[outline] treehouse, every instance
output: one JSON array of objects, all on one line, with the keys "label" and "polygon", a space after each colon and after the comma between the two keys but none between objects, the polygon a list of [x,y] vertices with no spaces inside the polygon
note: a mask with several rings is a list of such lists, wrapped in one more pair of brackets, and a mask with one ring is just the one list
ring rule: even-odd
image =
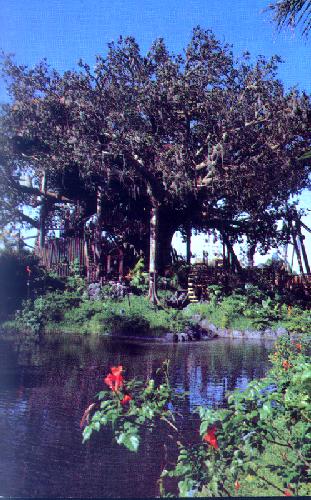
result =
[{"label": "treehouse", "polygon": [[39,193],[34,206],[39,206],[40,211],[38,225],[38,232],[34,252],[38,257],[42,266],[62,277],[68,276],[72,271],[74,266],[78,269],[81,275],[86,277],[88,282],[103,281],[110,279],[121,279],[135,263],[139,256],[135,249],[133,244],[126,243],[122,235],[124,214],[118,210],[120,204],[116,203],[115,198],[107,196],[108,190],[104,202],[102,188],[99,184],[96,188],[87,187],[75,175],[70,176],[68,172],[61,178],[53,179],[54,191],[48,189],[46,175],[43,171],[40,183]]}]

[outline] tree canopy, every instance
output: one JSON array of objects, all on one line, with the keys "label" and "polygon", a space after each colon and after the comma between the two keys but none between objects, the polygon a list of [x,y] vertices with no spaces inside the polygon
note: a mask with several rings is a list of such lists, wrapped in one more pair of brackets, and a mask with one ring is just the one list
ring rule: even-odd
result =
[{"label": "tree canopy", "polygon": [[[3,66],[12,102],[3,106],[1,119],[3,133],[1,159],[1,174],[3,178],[2,224],[11,217],[22,222],[31,222],[30,217],[21,210],[25,204],[37,205],[38,196],[46,202],[47,212],[58,204],[70,201],[83,204],[86,213],[95,213],[99,187],[103,225],[109,223],[104,214],[108,205],[122,215],[124,234],[128,238],[132,221],[145,235],[149,217],[153,257],[156,261],[158,240],[163,249],[175,231],[187,223],[197,229],[216,228],[226,232],[242,217],[241,230],[254,233],[254,229],[269,225],[270,230],[291,196],[309,185],[310,160],[302,161],[298,159],[310,144],[310,96],[295,89],[286,92],[277,77],[278,56],[267,60],[261,56],[252,64],[247,53],[237,61],[229,45],[220,43],[212,31],[194,28],[190,43],[180,55],[171,54],[162,39],[156,40],[147,55],[142,55],[136,41],[130,37],[109,44],[107,57],[97,56],[94,69],[80,60],[79,69],[61,74],[49,68],[45,60],[31,69],[6,58]],[[17,182],[17,175],[33,176],[32,187]],[[265,240],[265,231],[258,230],[257,241]],[[47,179],[47,187],[40,189],[43,173]]]}]

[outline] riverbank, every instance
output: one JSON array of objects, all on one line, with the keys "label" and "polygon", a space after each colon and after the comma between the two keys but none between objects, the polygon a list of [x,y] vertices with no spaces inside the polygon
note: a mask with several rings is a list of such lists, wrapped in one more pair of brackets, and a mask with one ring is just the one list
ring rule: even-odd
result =
[{"label": "riverbank", "polygon": [[120,298],[109,298],[93,300],[73,291],[57,291],[41,296],[32,301],[26,301],[23,308],[15,314],[14,318],[5,322],[0,326],[2,333],[7,332],[74,333],[85,335],[92,333],[108,336],[148,337],[174,341],[190,341],[216,337],[243,338],[276,338],[287,333],[296,334],[311,331],[311,319],[310,312],[297,306],[293,307],[271,299],[256,302],[247,296],[235,294],[217,299],[213,296],[210,301],[189,305],[182,310],[161,306],[155,307],[142,295],[131,294]]}]

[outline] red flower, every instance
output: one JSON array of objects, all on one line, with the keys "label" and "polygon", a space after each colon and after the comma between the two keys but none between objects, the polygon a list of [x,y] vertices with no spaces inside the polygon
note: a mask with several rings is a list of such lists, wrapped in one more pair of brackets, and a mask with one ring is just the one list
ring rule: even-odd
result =
[{"label": "red flower", "polygon": [[293,492],[288,488],[284,490],[284,496],[293,496]]},{"label": "red flower", "polygon": [[123,369],[121,365],[117,367],[112,367],[111,369],[111,373],[110,373],[105,377],[104,381],[113,392],[118,392],[119,389],[123,386],[124,380],[123,375],[122,377],[121,373]]},{"label": "red flower", "polygon": [[291,364],[286,360],[285,359],[282,363],[283,368],[286,370],[291,367]]},{"label": "red flower", "polygon": [[239,490],[241,486],[239,482],[238,481],[237,479],[234,484],[234,488],[236,492],[237,491]]},{"label": "red flower", "polygon": [[217,429],[216,425],[213,425],[204,436],[202,440],[206,442],[214,448],[217,449],[219,449],[218,443],[216,438],[215,433]]},{"label": "red flower", "polygon": [[132,395],[126,394],[121,401],[121,404],[124,405],[133,399],[131,396]]},{"label": "red flower", "polygon": [[302,347],[302,344],[300,343],[296,343],[295,345],[297,349],[297,350],[301,351]]},{"label": "red flower", "polygon": [[116,367],[111,367],[111,373],[115,376],[120,376],[123,370],[123,369],[122,365],[120,365]]}]

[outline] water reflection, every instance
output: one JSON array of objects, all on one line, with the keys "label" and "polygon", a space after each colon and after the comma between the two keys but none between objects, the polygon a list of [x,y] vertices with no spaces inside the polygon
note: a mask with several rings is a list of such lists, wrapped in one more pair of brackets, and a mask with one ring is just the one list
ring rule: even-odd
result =
[{"label": "water reflection", "polygon": [[238,387],[243,388],[251,378],[263,376],[267,368],[267,359],[271,344],[261,342],[218,339],[209,342],[188,344],[168,344],[112,341],[93,336],[87,338],[52,336],[41,340],[35,337],[31,342],[18,341],[14,345],[0,341],[0,433],[2,440],[0,455],[0,495],[12,496],[79,497],[149,497],[158,495],[156,481],[164,464],[163,443],[166,438],[165,431],[160,428],[153,434],[146,433],[141,449],[137,454],[133,454],[113,443],[110,431],[106,430],[95,436],[90,443],[82,446],[79,422],[84,409],[103,385],[103,377],[111,365],[122,364],[126,369],[126,376],[142,378],[154,376],[157,369],[166,358],[171,359],[171,383],[176,389],[190,392],[184,402],[179,403],[179,410],[182,415],[179,423],[187,433],[197,432],[197,418],[189,414],[198,405],[223,406],[226,391]]}]

